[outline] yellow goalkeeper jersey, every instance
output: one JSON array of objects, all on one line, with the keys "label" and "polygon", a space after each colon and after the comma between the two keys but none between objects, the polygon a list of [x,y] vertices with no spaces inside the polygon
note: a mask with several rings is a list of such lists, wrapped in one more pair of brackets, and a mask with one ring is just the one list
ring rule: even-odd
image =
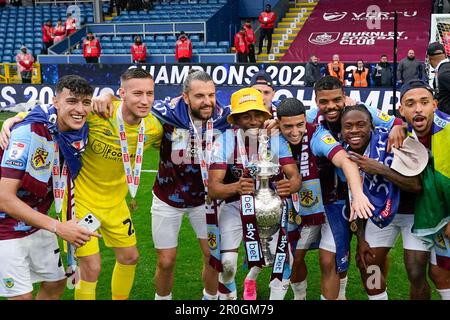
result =
[{"label": "yellow goalkeeper jersey", "polygon": [[[82,158],[82,168],[78,176],[75,181],[75,193],[76,201],[88,207],[103,208],[111,208],[116,206],[125,199],[128,191],[123,164],[116,114],[120,101],[116,101],[114,104],[115,109],[112,117],[105,119],[92,113],[88,117],[89,134],[88,139],[88,144]],[[162,139],[163,129],[161,123],[151,113],[145,119],[145,127],[144,150],[150,147],[159,148]],[[125,127],[130,154],[132,167],[134,168],[135,153],[136,149],[139,130],[139,124],[132,126],[125,123]]]}]

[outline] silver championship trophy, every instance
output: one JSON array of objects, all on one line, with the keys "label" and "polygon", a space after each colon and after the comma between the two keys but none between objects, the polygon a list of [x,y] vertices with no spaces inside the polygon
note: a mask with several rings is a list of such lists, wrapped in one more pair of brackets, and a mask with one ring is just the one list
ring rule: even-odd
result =
[{"label": "silver championship trophy", "polygon": [[264,133],[258,135],[259,146],[258,151],[259,159],[254,163],[257,168],[256,176],[259,182],[258,188],[255,194],[255,207],[256,219],[258,227],[262,250],[264,257],[266,267],[272,266],[274,261],[274,257],[270,250],[269,243],[272,239],[272,237],[280,227],[280,221],[282,213],[282,202],[280,197],[273,191],[269,188],[269,179],[273,176],[279,174],[279,165],[272,162],[273,156],[268,149],[269,137]]}]

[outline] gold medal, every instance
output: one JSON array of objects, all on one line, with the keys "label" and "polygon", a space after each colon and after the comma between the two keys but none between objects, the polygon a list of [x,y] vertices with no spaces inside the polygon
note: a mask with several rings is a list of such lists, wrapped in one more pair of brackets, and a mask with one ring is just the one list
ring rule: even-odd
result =
[{"label": "gold medal", "polygon": [[208,195],[206,195],[205,198],[205,202],[207,205],[211,205],[212,201]]},{"label": "gold medal", "polygon": [[136,211],[138,207],[138,206],[137,202],[135,198],[132,198],[129,204],[129,208],[133,211]]},{"label": "gold medal", "polygon": [[350,230],[355,233],[357,231],[358,227],[356,221],[352,221],[354,222],[351,222],[350,226]]},{"label": "gold medal", "polygon": [[302,221],[302,219],[300,215],[299,214],[295,217],[295,221],[297,225],[300,225]]}]

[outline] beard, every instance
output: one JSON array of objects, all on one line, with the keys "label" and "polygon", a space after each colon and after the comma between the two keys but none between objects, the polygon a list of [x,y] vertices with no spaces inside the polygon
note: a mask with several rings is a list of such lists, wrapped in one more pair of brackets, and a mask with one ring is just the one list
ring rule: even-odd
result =
[{"label": "beard", "polygon": [[199,109],[193,110],[195,109],[190,108],[190,111],[193,117],[200,120],[208,120],[212,115],[212,111],[209,115],[209,116],[202,115],[202,111],[201,113],[202,108],[208,107],[212,109],[215,107],[213,105],[209,106],[205,105],[203,107],[202,105]]}]

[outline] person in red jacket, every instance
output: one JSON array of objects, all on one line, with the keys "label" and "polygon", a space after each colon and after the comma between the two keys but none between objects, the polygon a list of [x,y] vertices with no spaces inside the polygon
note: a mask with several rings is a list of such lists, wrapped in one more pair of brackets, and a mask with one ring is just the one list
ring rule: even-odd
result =
[{"label": "person in red jacket", "polygon": [[72,17],[72,15],[73,14],[69,13],[67,14],[67,18],[65,22],[65,27],[67,31],[67,36],[70,36],[71,34],[75,33],[77,29],[76,28],[76,19]]},{"label": "person in red jacket", "polygon": [[176,43],[175,48],[175,57],[179,64],[180,63],[190,62],[192,58],[192,44],[190,40],[186,36],[184,31],[181,31],[180,34],[179,38]]},{"label": "person in red jacket", "polygon": [[256,39],[254,31],[252,27],[251,21],[249,18],[244,25],[248,47],[248,60],[251,64],[256,62],[255,55],[255,47]]},{"label": "person in red jacket", "polygon": [[64,39],[66,35],[66,30],[64,25],[63,24],[61,19],[58,19],[57,24],[53,29],[53,31],[54,43],[58,42]]},{"label": "person in red jacket", "polygon": [[258,55],[260,55],[262,51],[263,43],[263,41],[266,36],[268,41],[267,46],[267,54],[269,54],[271,49],[272,43],[272,35],[274,27],[277,17],[275,13],[276,12],[271,11],[271,6],[270,4],[266,4],[265,9],[266,10],[260,13],[259,19],[261,31],[260,30],[259,48]]},{"label": "person in red jacket", "polygon": [[42,50],[42,54],[47,54],[48,52],[48,48],[53,45],[53,31],[52,22],[50,19],[46,21],[42,28],[42,37],[44,45],[44,47]]},{"label": "person in red jacket", "polygon": [[234,45],[237,57],[237,62],[242,63],[247,63],[248,61],[248,43],[246,37],[246,31],[244,27],[242,27],[239,32],[235,34],[234,41]]},{"label": "person in red jacket", "polygon": [[86,63],[98,63],[98,60],[101,54],[101,48],[99,40],[96,38],[92,32],[88,32],[86,39],[83,40],[83,55],[86,61]]},{"label": "person in red jacket", "polygon": [[136,36],[134,44],[131,47],[131,51],[133,62],[134,63],[145,63],[146,59],[147,51],[147,49],[140,36]]},{"label": "person in red jacket", "polygon": [[16,60],[20,74],[22,79],[22,83],[31,83],[32,73],[33,64],[34,60],[33,56],[28,52],[26,47],[22,46],[19,52],[16,56]]}]

